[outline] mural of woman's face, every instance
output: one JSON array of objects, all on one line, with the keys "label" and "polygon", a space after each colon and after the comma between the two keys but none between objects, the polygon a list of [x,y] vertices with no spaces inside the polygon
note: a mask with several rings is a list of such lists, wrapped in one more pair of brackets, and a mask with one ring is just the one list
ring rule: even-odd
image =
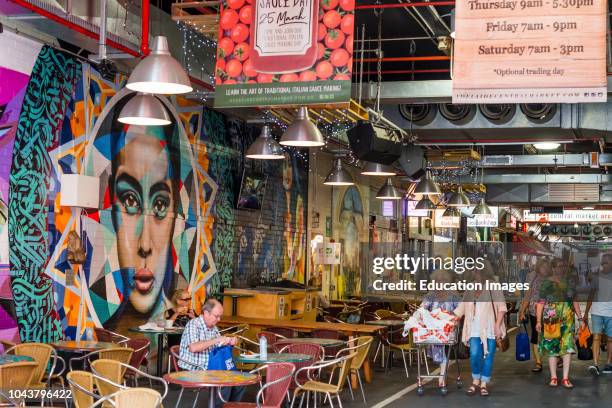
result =
[{"label": "mural of woman's face", "polygon": [[292,186],[293,182],[293,173],[292,164],[291,160],[287,154],[286,153],[285,158],[283,165],[283,185],[285,190],[290,190]]},{"label": "mural of woman's face", "polygon": [[126,136],[126,144],[117,156],[117,167],[113,178],[114,202],[114,214],[116,227],[118,259],[121,267],[132,272],[128,282],[131,286],[129,301],[138,312],[147,313],[153,308],[160,295],[168,265],[171,241],[174,227],[174,204],[173,185],[171,181],[169,156],[165,143],[150,133],[148,129],[130,138],[130,130]]}]

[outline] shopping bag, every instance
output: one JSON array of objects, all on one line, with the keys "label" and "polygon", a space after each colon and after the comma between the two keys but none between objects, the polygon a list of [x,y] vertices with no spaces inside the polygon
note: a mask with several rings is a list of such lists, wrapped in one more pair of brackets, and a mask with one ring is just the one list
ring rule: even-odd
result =
[{"label": "shopping bag", "polygon": [[227,345],[225,346],[217,347],[212,349],[209,354],[209,358],[207,370],[212,370],[235,371],[237,370],[233,360],[232,346]]},{"label": "shopping bag", "polygon": [[526,361],[530,360],[530,343],[525,324],[522,324],[523,330],[519,329],[519,332],[516,337],[516,348],[515,357],[517,361]]},{"label": "shopping bag", "polygon": [[576,342],[577,352],[577,356],[579,360],[588,361],[593,359],[592,345],[593,341],[593,337],[588,326],[584,328],[580,327],[577,338]]}]

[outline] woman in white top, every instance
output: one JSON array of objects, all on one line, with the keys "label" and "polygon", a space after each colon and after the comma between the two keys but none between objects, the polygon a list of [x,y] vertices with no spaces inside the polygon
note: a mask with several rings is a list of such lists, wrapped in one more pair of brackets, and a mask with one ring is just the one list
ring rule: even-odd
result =
[{"label": "woman in white top", "polygon": [[[487,385],[490,381],[493,368],[493,362],[496,349],[496,338],[503,338],[506,333],[504,318],[507,310],[504,298],[501,292],[483,289],[482,291],[467,291],[462,301],[454,312],[459,317],[464,316],[462,336],[462,341],[470,347],[470,365],[473,379],[473,383],[467,390],[467,395],[475,395],[479,388],[481,396],[489,396]],[[485,262],[485,269],[472,271],[472,282],[481,282],[485,288],[485,280],[493,280],[492,275],[488,273],[491,269],[490,263]]]}]

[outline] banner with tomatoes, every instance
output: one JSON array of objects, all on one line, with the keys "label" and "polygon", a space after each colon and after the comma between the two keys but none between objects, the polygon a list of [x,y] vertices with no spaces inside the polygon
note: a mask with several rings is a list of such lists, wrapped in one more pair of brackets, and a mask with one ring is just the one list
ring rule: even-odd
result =
[{"label": "banner with tomatoes", "polygon": [[234,107],[300,105],[328,105],[346,106],[350,100],[351,84],[355,0],[221,0],[220,23],[215,74],[215,107]]}]

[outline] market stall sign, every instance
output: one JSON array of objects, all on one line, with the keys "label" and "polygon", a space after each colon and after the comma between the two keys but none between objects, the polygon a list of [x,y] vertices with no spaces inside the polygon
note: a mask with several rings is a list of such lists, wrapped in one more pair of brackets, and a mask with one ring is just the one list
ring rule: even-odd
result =
[{"label": "market stall sign", "polygon": [[499,207],[493,206],[489,206],[491,214],[476,214],[472,216],[471,214],[473,211],[474,207],[466,207],[462,209],[462,213],[467,215],[467,227],[499,227]]},{"label": "market stall sign", "polygon": [[572,222],[570,223],[579,222],[612,222],[612,210],[566,210],[561,214],[536,214],[532,213],[528,210],[524,210],[523,217],[523,221],[528,222]]},{"label": "market stall sign", "polygon": [[456,14],[452,103],[551,103],[606,102],[607,92],[606,54],[607,1],[603,0],[470,0],[456,2]]},{"label": "market stall sign", "polygon": [[443,216],[445,209],[436,209],[435,212],[435,219],[434,226],[437,228],[460,228],[460,217],[456,216]]},{"label": "market stall sign", "polygon": [[324,0],[223,0],[220,9],[220,24],[215,72],[215,107],[266,107],[296,105],[320,105],[328,107],[347,107],[350,101],[355,0],[328,1]]},{"label": "market stall sign", "polygon": [[562,206],[532,206],[529,210],[531,214],[545,214],[543,213],[552,214],[562,214],[564,210]]}]

